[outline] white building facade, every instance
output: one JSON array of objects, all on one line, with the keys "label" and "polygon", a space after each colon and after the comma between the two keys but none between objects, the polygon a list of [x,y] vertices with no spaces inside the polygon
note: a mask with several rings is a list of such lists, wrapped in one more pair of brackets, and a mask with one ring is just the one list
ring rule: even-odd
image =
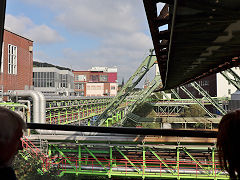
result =
[{"label": "white building facade", "polygon": [[[221,73],[217,73],[216,78],[217,82],[216,80],[217,86],[217,97],[231,97],[231,94],[235,93],[237,90],[238,89],[234,86],[227,80],[226,79]],[[239,77],[240,75],[240,69],[239,67],[235,67],[231,69],[234,71]],[[233,80],[233,78],[229,73],[229,78],[230,76]]]},{"label": "white building facade", "polygon": [[33,82],[34,90],[41,91],[43,94],[48,95],[61,95],[68,96],[74,93],[74,75],[71,71],[67,70],[60,70],[55,67],[34,67],[33,70]]}]

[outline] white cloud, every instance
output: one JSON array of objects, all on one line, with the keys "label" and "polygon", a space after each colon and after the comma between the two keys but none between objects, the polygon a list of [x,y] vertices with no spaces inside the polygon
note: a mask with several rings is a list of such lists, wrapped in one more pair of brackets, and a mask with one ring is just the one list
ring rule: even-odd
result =
[{"label": "white cloud", "polygon": [[75,39],[79,38],[83,35],[99,41],[99,46],[88,50],[84,52],[75,50],[77,48],[68,47],[58,53],[62,53],[62,58],[56,58],[52,57],[54,62],[55,62],[59,65],[71,64],[74,70],[86,70],[94,66],[117,66],[119,71],[119,78],[125,77],[125,81],[134,72],[144,59],[149,48],[152,48],[152,42],[151,37],[146,34],[149,30],[142,1],[138,0],[59,0],[48,0],[48,2],[36,0],[22,0],[28,3],[48,9],[52,11],[54,22],[59,26],[63,26],[72,37],[73,35]]},{"label": "white cloud", "polygon": [[9,30],[29,38],[34,41],[41,44],[46,44],[59,42],[64,40],[64,38],[59,35],[55,30],[46,25],[36,25],[30,18],[23,16],[14,16],[10,14],[7,14],[5,20],[5,28],[9,29]]},{"label": "white cloud", "polygon": [[58,23],[62,25],[66,28],[71,31],[76,32],[86,33],[98,36],[107,36],[112,33],[124,33],[135,32],[143,27],[140,26],[146,22],[145,14],[142,2],[138,0],[77,0],[48,0],[47,5],[44,1],[30,0],[23,0],[29,3],[43,6],[45,8],[50,8],[55,14],[55,18]]}]

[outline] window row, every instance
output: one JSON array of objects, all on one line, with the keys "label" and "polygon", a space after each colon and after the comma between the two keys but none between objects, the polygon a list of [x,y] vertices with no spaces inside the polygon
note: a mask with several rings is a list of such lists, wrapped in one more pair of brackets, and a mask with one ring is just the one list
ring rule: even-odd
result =
[{"label": "window row", "polygon": [[52,72],[33,72],[33,78],[37,78],[36,79],[38,78],[39,79],[54,79],[56,73]]},{"label": "window row", "polygon": [[33,86],[36,87],[55,87],[55,83],[54,80],[50,80],[38,79],[33,79]]},{"label": "window row", "polygon": [[74,80],[77,81],[86,81],[87,80],[86,75],[74,75]]},{"label": "window row", "polygon": [[90,75],[90,82],[107,82],[108,80],[108,76],[106,75]]}]

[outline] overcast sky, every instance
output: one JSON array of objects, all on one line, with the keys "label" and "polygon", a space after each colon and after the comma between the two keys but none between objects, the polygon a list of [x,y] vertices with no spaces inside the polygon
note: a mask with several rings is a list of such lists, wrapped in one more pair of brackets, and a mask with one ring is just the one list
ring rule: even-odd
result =
[{"label": "overcast sky", "polygon": [[149,49],[153,47],[150,35],[142,0],[7,0],[7,6],[5,23],[5,27],[12,31],[27,37],[34,41],[34,60],[51,63],[57,65],[63,66],[77,70],[87,70],[94,66],[106,66],[110,67],[114,66],[118,66],[118,79],[121,83],[123,76],[126,82],[146,56]]}]

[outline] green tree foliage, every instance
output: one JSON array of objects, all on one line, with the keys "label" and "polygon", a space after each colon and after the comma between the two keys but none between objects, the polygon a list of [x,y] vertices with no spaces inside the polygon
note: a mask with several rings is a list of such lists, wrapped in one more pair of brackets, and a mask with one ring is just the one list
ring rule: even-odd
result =
[{"label": "green tree foliage", "polygon": [[87,180],[94,179],[98,180],[109,179],[104,176],[90,176],[78,175],[78,176],[73,173],[69,174],[64,174],[62,177],[58,176],[61,171],[55,167],[50,167],[47,171],[43,173],[42,170],[42,163],[34,158],[23,153],[22,154],[18,154],[15,158],[13,163],[13,167],[15,171],[16,175],[19,180]]},{"label": "green tree foliage", "polygon": [[15,171],[16,175],[19,180],[33,180],[38,179],[36,180],[47,179],[51,180],[55,179],[59,179],[57,177],[57,175],[58,172],[56,168],[50,168],[47,172],[43,173],[42,170],[42,163],[34,158],[30,156],[28,156],[23,153],[22,154],[18,154],[15,158],[13,163],[13,167]]},{"label": "green tree foliage", "polygon": [[143,103],[141,104],[135,108],[136,109],[132,112],[135,114],[141,117],[154,117],[156,116],[156,112],[153,110],[153,106],[151,104],[147,103]]},{"label": "green tree foliage", "polygon": [[181,113],[181,116],[186,117],[204,117],[206,113],[198,104],[193,104],[188,107],[185,107],[184,110],[185,111]]},{"label": "green tree foliage", "polygon": [[[148,117],[146,118],[152,117],[156,117],[157,114],[156,113],[153,109],[153,106],[150,104],[145,102],[145,103],[138,105],[133,112],[135,114],[141,117]],[[126,127],[131,127],[142,126],[142,124],[140,123],[136,123],[132,121],[127,119],[127,120],[124,125]],[[147,125],[146,123],[146,129],[149,126],[151,126],[151,127],[148,128],[151,128],[153,126],[152,125]],[[147,123],[150,124],[152,123]]]},{"label": "green tree foliage", "polygon": [[145,128],[158,129],[162,128],[161,127],[160,123],[155,122],[157,123],[151,122],[144,122],[146,123],[142,123],[142,127]]}]

